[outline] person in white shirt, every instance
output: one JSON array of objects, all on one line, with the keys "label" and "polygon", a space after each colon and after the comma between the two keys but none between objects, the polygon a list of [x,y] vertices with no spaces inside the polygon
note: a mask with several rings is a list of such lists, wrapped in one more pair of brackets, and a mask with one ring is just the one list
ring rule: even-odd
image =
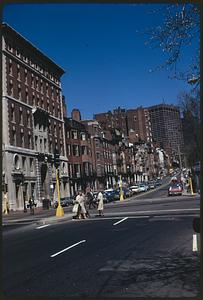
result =
[{"label": "person in white shirt", "polygon": [[101,190],[100,190],[97,197],[98,202],[98,206],[97,209],[99,213],[99,216],[104,216],[103,212],[104,208],[103,201],[103,195]]}]

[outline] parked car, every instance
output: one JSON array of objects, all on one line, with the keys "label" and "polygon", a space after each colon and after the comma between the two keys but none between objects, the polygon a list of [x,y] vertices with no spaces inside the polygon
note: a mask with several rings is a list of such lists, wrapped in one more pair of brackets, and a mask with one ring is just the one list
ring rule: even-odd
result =
[{"label": "parked car", "polygon": [[155,185],[158,186],[162,185],[162,180],[159,178],[158,177],[155,181]]},{"label": "parked car", "polygon": [[131,197],[133,194],[132,190],[129,188],[125,187],[124,189],[123,187],[124,197],[126,198]]},{"label": "parked car", "polygon": [[139,186],[137,185],[132,185],[134,186],[130,186],[130,188],[133,193],[133,194],[138,193],[139,193]]},{"label": "parked car", "polygon": [[[107,189],[109,190],[105,190],[103,193],[103,194],[105,197],[107,202],[106,203],[109,202],[114,201],[114,196],[116,191],[113,189]],[[105,203],[105,199],[104,202]]]},{"label": "parked car", "polygon": [[139,186],[139,192],[146,192],[147,191],[147,187],[146,184],[142,183],[140,183]]},{"label": "parked car", "polygon": [[182,190],[183,192],[182,186],[179,184],[171,184],[169,188],[168,189],[168,196],[177,195],[182,195]]},{"label": "parked car", "polygon": [[154,189],[155,187],[155,182],[153,181],[149,181],[149,187],[150,189]]},{"label": "parked car", "polygon": [[[120,200],[120,189],[116,189],[118,190],[115,190],[114,196],[114,200]],[[125,198],[125,197],[124,196],[124,198]]]},{"label": "parked car", "polygon": [[[74,201],[74,199],[71,195],[70,197],[64,197],[60,199],[60,203],[62,207],[66,207],[72,205],[73,205]],[[55,201],[54,204],[54,208],[57,208],[58,206],[58,201]]]}]

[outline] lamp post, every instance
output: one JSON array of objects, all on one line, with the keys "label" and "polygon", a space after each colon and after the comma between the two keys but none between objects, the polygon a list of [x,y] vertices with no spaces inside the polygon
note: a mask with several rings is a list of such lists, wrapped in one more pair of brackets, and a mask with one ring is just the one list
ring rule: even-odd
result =
[{"label": "lamp post", "polygon": [[120,174],[120,201],[123,201],[123,196],[122,183],[122,177]]},{"label": "lamp post", "polygon": [[56,181],[57,185],[58,199],[58,206],[56,210],[56,216],[58,217],[62,217],[64,215],[64,211],[61,205],[60,198],[60,194],[59,177],[59,171],[60,159],[60,155],[58,150],[56,149],[55,148],[54,157],[54,164],[56,168]]}]

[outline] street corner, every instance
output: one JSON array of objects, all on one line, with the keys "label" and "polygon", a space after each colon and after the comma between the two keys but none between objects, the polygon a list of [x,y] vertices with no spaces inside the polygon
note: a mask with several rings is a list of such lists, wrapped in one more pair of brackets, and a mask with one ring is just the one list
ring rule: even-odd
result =
[{"label": "street corner", "polygon": [[56,216],[53,216],[48,218],[44,218],[37,221],[37,224],[40,225],[52,224],[68,220],[72,219],[73,215],[71,214],[63,214],[65,215],[60,217]]}]

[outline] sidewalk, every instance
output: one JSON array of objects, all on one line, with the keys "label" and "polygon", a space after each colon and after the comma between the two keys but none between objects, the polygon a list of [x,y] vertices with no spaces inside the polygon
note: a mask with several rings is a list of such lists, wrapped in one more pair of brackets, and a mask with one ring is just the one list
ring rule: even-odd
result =
[{"label": "sidewalk", "polygon": [[37,207],[39,208],[35,208],[34,215],[30,215],[30,210],[27,210],[27,212],[19,211],[10,211],[8,215],[2,214],[2,223],[3,225],[7,225],[15,223],[34,222],[38,223],[39,224],[44,224],[52,222],[57,222],[61,220],[67,219],[71,219],[74,214],[69,210],[64,211],[64,216],[62,217],[56,217],[56,209],[52,208],[44,210],[42,207]]}]

